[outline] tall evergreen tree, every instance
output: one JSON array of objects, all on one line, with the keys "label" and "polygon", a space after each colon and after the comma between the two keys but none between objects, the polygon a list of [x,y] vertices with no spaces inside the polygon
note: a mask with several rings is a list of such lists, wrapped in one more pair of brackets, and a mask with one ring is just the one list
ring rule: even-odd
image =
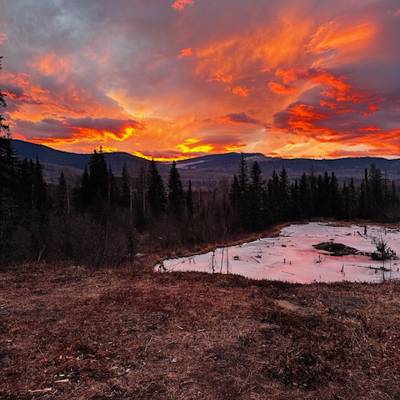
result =
[{"label": "tall evergreen tree", "polygon": [[182,214],[184,202],[184,196],[183,187],[180,178],[179,172],[176,165],[176,162],[174,161],[171,166],[169,181],[168,203],[171,211],[176,217],[180,217]]},{"label": "tall evergreen tree", "polygon": [[271,222],[281,221],[281,215],[280,192],[280,181],[278,173],[274,170],[271,177],[268,182],[268,196],[271,215]]},{"label": "tall evergreen tree", "polygon": [[189,180],[187,193],[186,194],[186,205],[187,213],[189,217],[192,217],[194,212],[193,199],[192,186],[192,182],[193,181]]},{"label": "tall evergreen tree", "polygon": [[[146,193],[147,181],[146,172],[143,166],[140,170],[136,185],[135,200],[135,224],[138,228],[142,228],[145,226],[147,213],[147,206],[146,202],[147,198]],[[130,211],[133,212],[133,209]]]},{"label": "tall evergreen tree", "polygon": [[130,207],[131,201],[131,185],[130,178],[127,167],[126,163],[125,162],[122,169],[121,188],[121,206],[126,207]]},{"label": "tall evergreen tree", "polygon": [[251,180],[249,188],[249,218],[248,222],[249,224],[248,228],[251,229],[258,230],[262,228],[264,220],[263,215],[264,212],[263,207],[263,193],[264,189],[261,169],[258,162],[254,162],[251,171]]},{"label": "tall evergreen tree", "polygon": [[43,177],[42,167],[38,159],[37,159],[33,169],[33,202],[34,206],[39,212],[42,217],[45,216],[47,210],[48,204],[47,199],[48,201],[47,194],[47,186],[45,181]]},{"label": "tall evergreen tree", "polygon": [[238,211],[240,202],[240,187],[238,179],[236,175],[234,175],[232,183],[230,190],[230,201],[232,206],[235,211]]},{"label": "tall evergreen tree", "polygon": [[243,154],[242,154],[240,159],[238,177],[239,199],[238,209],[239,213],[240,222],[242,226],[248,228],[251,218],[251,214],[249,202],[249,180],[247,163],[245,158]]},{"label": "tall evergreen tree", "polygon": [[90,178],[89,173],[87,167],[85,167],[83,174],[82,174],[80,186],[78,190],[77,191],[76,196],[77,208],[82,211],[86,210],[90,205],[91,203],[91,195]]},{"label": "tall evergreen tree", "polygon": [[148,200],[149,205],[152,216],[157,218],[165,211],[166,207],[166,196],[163,181],[158,171],[157,165],[153,158],[150,164],[149,170],[148,185],[148,190],[147,194]]},{"label": "tall evergreen tree", "polygon": [[372,164],[369,171],[369,205],[370,217],[376,219],[378,216],[383,214],[384,204],[384,191],[385,193],[384,180],[383,175],[380,169],[375,166],[375,164]]},{"label": "tall evergreen tree", "polygon": [[285,168],[282,168],[282,169],[279,176],[279,205],[280,213],[279,211],[280,217],[284,220],[288,219],[289,212],[289,180],[287,172]]},{"label": "tall evergreen tree", "polygon": [[248,189],[248,172],[246,160],[243,154],[241,154],[238,177],[239,189],[241,193],[242,194],[246,193]]},{"label": "tall evergreen tree", "polygon": [[312,204],[312,197],[309,183],[309,179],[305,173],[303,173],[300,180],[299,185],[299,205],[300,213],[299,217],[302,218],[308,218],[311,216]]},{"label": "tall evergreen tree", "polygon": [[[6,119],[4,115],[0,112],[0,137],[5,137],[9,138],[9,127],[6,121]],[[5,95],[0,89],[0,109],[2,108],[6,108],[7,105],[5,99]],[[2,58],[4,58],[0,56],[0,72],[2,69]]]},{"label": "tall evergreen tree", "polygon": [[90,199],[90,203],[95,205],[99,205],[107,199],[109,194],[109,173],[107,168],[107,164],[105,160],[104,154],[101,147],[99,153],[95,150],[91,156],[89,163],[89,177]]}]

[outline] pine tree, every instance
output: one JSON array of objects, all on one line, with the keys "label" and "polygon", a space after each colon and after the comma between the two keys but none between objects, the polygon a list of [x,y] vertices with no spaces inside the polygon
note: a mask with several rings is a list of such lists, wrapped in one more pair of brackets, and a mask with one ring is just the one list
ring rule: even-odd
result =
[{"label": "pine tree", "polygon": [[295,219],[299,217],[300,212],[299,205],[299,193],[298,182],[296,179],[295,182],[291,185],[290,192],[290,217],[291,219]]},{"label": "pine tree", "polygon": [[374,165],[376,164],[372,164],[369,171],[369,204],[370,216],[374,219],[378,218],[378,216],[383,215],[384,205],[384,179],[381,170]]},{"label": "pine tree", "polygon": [[148,200],[150,209],[152,216],[156,218],[161,216],[161,214],[165,211],[166,205],[166,199],[165,190],[164,186],[163,181],[158,171],[156,163],[153,158],[150,164],[149,170],[148,187]]},{"label": "pine tree", "polygon": [[[10,192],[15,192],[16,176],[16,158],[12,148],[10,132],[5,116],[1,113],[1,109],[6,107],[5,95],[0,91],[0,203],[3,196],[9,196]],[[2,68],[2,57],[0,57],[0,72]]]},{"label": "pine tree", "polygon": [[176,165],[175,160],[172,164],[170,172],[169,183],[168,203],[170,209],[175,216],[179,218],[182,214],[184,201],[184,196],[182,184],[180,178],[179,172]]},{"label": "pine tree", "polygon": [[38,159],[37,159],[33,169],[33,203],[36,210],[38,210],[41,216],[44,217],[47,211],[48,204],[47,201],[48,200],[47,195],[47,186],[44,180],[43,176],[42,167]]},{"label": "pine tree", "polygon": [[334,172],[332,172],[330,182],[330,197],[331,211],[330,216],[332,216],[336,218],[340,218],[341,217],[343,213],[342,208],[342,200],[339,189],[338,181]]},{"label": "pine tree", "polygon": [[232,207],[235,211],[238,211],[240,202],[240,188],[238,179],[236,175],[234,175],[230,191],[230,200]]},{"label": "pine tree", "polygon": [[271,177],[268,182],[268,195],[270,207],[271,217],[271,222],[281,221],[282,217],[281,216],[280,191],[280,181],[279,176],[275,170],[274,170]]},{"label": "pine tree", "polygon": [[108,198],[109,194],[109,174],[103,151],[102,151],[101,147],[99,153],[95,150],[90,159],[89,164],[89,176],[90,198],[90,203],[98,206],[102,204]]},{"label": "pine tree", "polygon": [[249,201],[248,199],[249,207],[249,224],[248,229],[258,230],[263,227],[263,189],[264,191],[263,184],[262,173],[258,162],[254,162],[251,171],[251,180],[249,188]]},{"label": "pine tree", "polygon": [[77,192],[76,201],[77,199],[77,207],[79,210],[84,211],[90,206],[91,202],[91,195],[90,178],[87,167],[85,167],[81,180],[80,186]]},{"label": "pine tree", "polygon": [[[136,186],[135,203],[135,211],[136,209],[135,218],[135,223],[136,227],[141,228],[145,227],[147,214],[146,193],[146,189],[147,183],[146,172],[144,168],[141,168],[140,171],[139,176],[137,180]],[[133,213],[133,208],[132,211]]]},{"label": "pine tree", "polygon": [[[7,123],[6,122],[6,118],[0,112],[0,137],[5,138],[3,137],[10,139],[9,132],[9,127]],[[6,108],[7,105],[5,99],[5,94],[3,94],[0,89],[0,108]],[[0,55],[0,72],[2,68],[2,58]]]},{"label": "pine tree", "polygon": [[357,215],[357,201],[358,203],[357,193],[354,182],[353,178],[350,179],[349,188],[349,192],[348,196],[349,200],[349,219],[354,219]]},{"label": "pine tree", "polygon": [[308,218],[311,216],[312,204],[312,199],[309,181],[306,174],[304,173],[303,173],[300,180],[299,185],[299,205],[300,213],[299,217],[302,218]]},{"label": "pine tree", "polygon": [[279,212],[281,219],[285,220],[288,218],[289,212],[289,181],[286,169],[282,167],[282,169],[279,176],[279,204],[280,212]]},{"label": "pine tree", "polygon": [[187,213],[189,217],[192,217],[194,212],[193,201],[192,184],[191,180],[189,180],[187,193],[186,196],[186,205]]},{"label": "pine tree", "polygon": [[131,187],[130,178],[127,167],[126,163],[125,162],[122,169],[121,188],[121,200],[120,202],[122,207],[130,207],[131,201]]},{"label": "pine tree", "polygon": [[242,226],[247,228],[251,223],[251,217],[250,213],[251,213],[249,202],[249,181],[247,165],[244,155],[242,153],[240,161],[238,177],[239,199],[238,209],[239,213],[240,223]]},{"label": "pine tree", "polygon": [[248,189],[248,175],[247,164],[245,158],[243,154],[241,154],[240,162],[239,167],[238,179],[239,189],[242,195],[246,193]]}]

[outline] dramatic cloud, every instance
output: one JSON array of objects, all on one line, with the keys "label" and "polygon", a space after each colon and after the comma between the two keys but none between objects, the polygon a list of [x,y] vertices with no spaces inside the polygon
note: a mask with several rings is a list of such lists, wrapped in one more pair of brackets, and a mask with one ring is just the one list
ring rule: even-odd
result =
[{"label": "dramatic cloud", "polygon": [[254,0],[250,3],[239,0],[171,0],[166,2],[142,0],[88,0],[84,2],[61,0],[15,0],[2,3],[0,18],[0,55],[4,56],[4,69],[0,74],[0,88],[7,94],[8,116],[14,136],[70,151],[89,151],[98,146],[161,159],[186,158],[201,154],[235,151],[259,151],[271,155],[288,156],[333,157],[345,155],[363,155],[400,156],[400,32],[398,0],[338,0],[333,2],[314,0]]},{"label": "dramatic cloud", "polygon": [[174,9],[178,11],[182,11],[183,10],[188,6],[193,5],[194,1],[192,0],[175,0],[171,6]]}]

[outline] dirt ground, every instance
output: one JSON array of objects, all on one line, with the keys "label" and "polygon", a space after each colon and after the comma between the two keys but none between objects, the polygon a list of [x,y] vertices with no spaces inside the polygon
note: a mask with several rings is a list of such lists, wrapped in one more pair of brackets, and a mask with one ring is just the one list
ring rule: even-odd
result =
[{"label": "dirt ground", "polygon": [[141,399],[218,399],[222,400],[237,399],[358,399],[400,399],[400,283],[386,283],[378,285],[356,284],[319,284],[305,286],[263,281],[251,281],[241,277],[190,273],[142,273],[140,267],[95,270],[82,267],[63,267],[27,265],[17,268],[3,269],[0,274],[0,400],[33,399]]}]

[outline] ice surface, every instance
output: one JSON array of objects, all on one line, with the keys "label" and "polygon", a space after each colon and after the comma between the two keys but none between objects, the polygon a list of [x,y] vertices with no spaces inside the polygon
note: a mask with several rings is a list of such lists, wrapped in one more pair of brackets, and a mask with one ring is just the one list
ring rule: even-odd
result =
[{"label": "ice surface", "polygon": [[249,278],[275,280],[301,283],[346,281],[359,282],[380,282],[384,279],[399,279],[400,260],[385,261],[384,267],[390,271],[385,272],[380,270],[383,265],[382,261],[374,261],[366,255],[332,256],[323,251],[314,249],[312,245],[332,241],[353,247],[362,252],[371,252],[375,250],[373,239],[383,237],[395,252],[400,256],[400,229],[390,229],[377,226],[368,226],[367,236],[364,235],[364,226],[353,225],[345,226],[337,226],[325,223],[293,224],[283,228],[278,237],[261,239],[250,243],[218,249],[214,252],[188,257],[170,259],[163,261],[163,269],[160,265],[156,266],[156,270],[177,271],[194,271],[212,273],[227,273],[238,274]]}]

